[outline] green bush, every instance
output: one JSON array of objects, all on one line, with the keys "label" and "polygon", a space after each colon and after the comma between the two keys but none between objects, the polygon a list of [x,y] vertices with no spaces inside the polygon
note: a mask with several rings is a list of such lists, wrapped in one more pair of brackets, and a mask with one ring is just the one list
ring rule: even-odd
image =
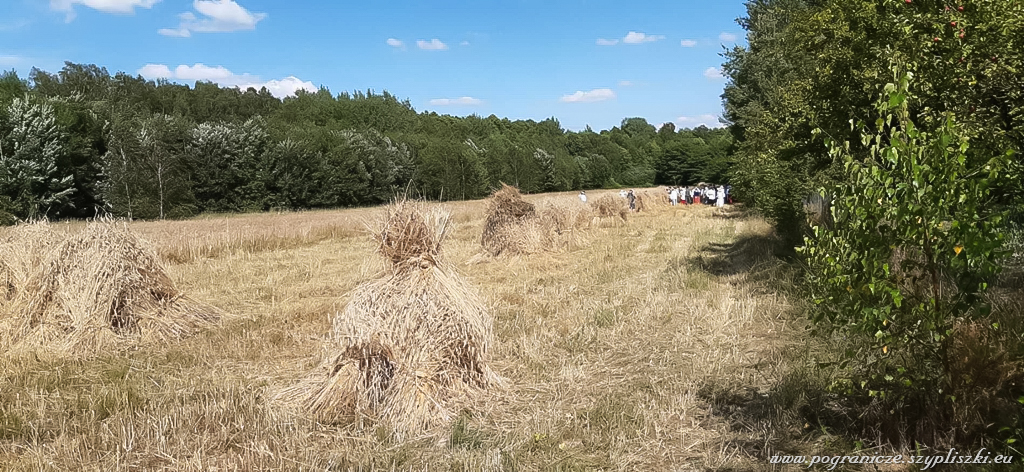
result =
[{"label": "green bush", "polygon": [[17,220],[14,214],[17,210],[9,197],[4,196],[0,196],[0,226],[7,226],[15,224]]},{"label": "green bush", "polygon": [[[815,306],[814,319],[817,327],[849,340],[845,364],[848,374],[837,386],[847,395],[863,394],[883,405],[913,405],[936,425],[953,420],[943,412],[953,411],[961,373],[951,355],[963,342],[958,330],[977,330],[977,322],[990,312],[982,296],[999,270],[1003,252],[1003,215],[993,206],[991,191],[1008,162],[1010,152],[973,166],[966,156],[970,141],[961,134],[951,113],[930,132],[917,128],[910,113],[912,73],[895,74],[894,82],[886,84],[877,108],[879,115],[872,129],[860,124],[863,147],[870,153],[863,162],[852,158],[849,143],[829,142],[831,156],[845,163],[846,179],[833,189],[822,190],[836,195],[832,208],[835,225],[817,227],[800,250],[806,257],[807,275]],[[889,411],[912,422],[923,420],[909,412]]]}]

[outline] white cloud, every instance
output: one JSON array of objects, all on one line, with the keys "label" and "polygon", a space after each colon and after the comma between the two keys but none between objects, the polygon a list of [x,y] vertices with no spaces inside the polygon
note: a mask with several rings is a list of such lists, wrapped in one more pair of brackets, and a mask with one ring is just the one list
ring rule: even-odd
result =
[{"label": "white cloud", "polygon": [[704,71],[703,75],[707,78],[711,80],[719,80],[724,78],[721,69],[714,67],[709,67]]},{"label": "white cloud", "polygon": [[50,6],[51,10],[63,12],[66,14],[66,21],[71,22],[75,17],[74,5],[79,4],[100,11],[107,13],[118,14],[133,14],[136,7],[149,9],[161,0],[50,0]]},{"label": "white cloud", "polygon": [[398,48],[403,48],[404,46],[404,42],[400,40],[393,38],[389,38],[386,40],[386,44],[393,47]]},{"label": "white cloud", "polygon": [[448,49],[448,45],[444,43],[438,39],[435,38],[429,41],[421,40],[417,40],[417,45],[420,49],[427,50],[444,50]]},{"label": "white cloud", "polygon": [[297,91],[301,89],[313,93],[317,92],[318,88],[310,81],[303,81],[295,76],[290,76],[280,80],[271,80],[260,83],[242,84],[238,86],[240,89],[245,90],[251,87],[258,90],[265,86],[271,94],[278,98],[295,95]]},{"label": "white cloud", "polygon": [[630,81],[626,80],[621,80],[623,81],[618,82],[618,85],[622,87],[628,87],[634,85],[634,83]]},{"label": "white cloud", "polygon": [[174,76],[168,66],[161,64],[147,64],[137,71],[138,74],[148,79],[170,78]]},{"label": "white cloud", "polygon": [[470,44],[470,42],[465,40],[460,42],[460,46],[469,46]]},{"label": "white cloud", "polygon": [[605,88],[600,88],[585,92],[583,91],[576,91],[575,93],[561,97],[559,101],[568,103],[587,102],[595,102],[613,99],[616,98],[616,94],[611,89]]},{"label": "white cloud", "polygon": [[174,70],[174,77],[179,79],[193,81],[209,81],[223,84],[236,85],[241,82],[250,80],[249,75],[237,76],[223,66],[210,67],[201,63],[197,63],[192,66],[180,65]]},{"label": "white cloud", "polygon": [[617,39],[608,39],[600,38],[596,40],[596,44],[602,46],[612,46],[618,44],[619,40]]},{"label": "white cloud", "polygon": [[185,28],[163,28],[158,30],[158,34],[166,36],[177,37],[190,37],[191,35],[190,31]]},{"label": "white cloud", "polygon": [[15,66],[23,62],[25,59],[24,57],[16,55],[4,55],[0,54],[0,66],[10,67]]},{"label": "white cloud", "polygon": [[687,39],[688,40],[681,40],[679,44],[683,47],[692,47],[696,46],[697,42],[696,41]]},{"label": "white cloud", "polygon": [[730,33],[726,32],[722,32],[719,36],[719,39],[724,42],[735,42],[737,39],[737,35]]},{"label": "white cloud", "polygon": [[704,126],[710,128],[721,128],[726,126],[725,124],[721,123],[717,115],[709,114],[704,114],[697,116],[683,116],[676,118],[675,123],[681,128],[695,128],[700,126]]},{"label": "white cloud", "polygon": [[459,105],[464,106],[473,106],[482,104],[483,100],[467,96],[454,99],[443,98],[441,99],[433,99],[429,101],[430,105],[437,106]]},{"label": "white cloud", "polygon": [[662,35],[648,35],[641,32],[637,32],[631,31],[622,39],[623,43],[630,44],[638,44],[646,42],[651,42],[661,40],[666,38]]},{"label": "white cloud", "polygon": [[174,79],[184,81],[207,81],[216,83],[222,86],[239,88],[245,90],[250,87],[258,90],[265,86],[275,97],[282,98],[293,94],[300,89],[315,92],[319,89],[311,82],[302,80],[293,76],[278,80],[261,81],[259,77],[249,74],[236,74],[222,66],[210,67],[199,62],[191,66],[180,65],[173,69],[164,64],[147,64],[138,70],[137,73],[148,79]]},{"label": "white cloud", "polygon": [[193,12],[186,12],[179,15],[180,22],[177,28],[164,28],[157,30],[159,34],[167,36],[188,37],[194,32],[227,32],[247,30],[254,30],[257,23],[267,17],[266,13],[252,13],[233,0],[193,0],[193,9],[203,16],[198,18]]},{"label": "white cloud", "polygon": [[13,21],[0,23],[0,31],[13,31],[21,29],[31,24],[31,21],[24,19],[21,19]]}]

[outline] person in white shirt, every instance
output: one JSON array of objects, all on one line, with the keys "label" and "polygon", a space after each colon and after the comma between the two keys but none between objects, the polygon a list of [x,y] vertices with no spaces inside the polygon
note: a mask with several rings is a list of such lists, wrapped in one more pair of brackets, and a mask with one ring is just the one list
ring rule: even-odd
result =
[{"label": "person in white shirt", "polygon": [[672,187],[669,196],[672,205],[674,206],[678,204],[679,198],[679,189],[675,187]]},{"label": "person in white shirt", "polygon": [[720,207],[724,207],[725,201],[725,189],[723,186],[719,186],[716,193],[717,198],[716,202],[716,206]]},{"label": "person in white shirt", "polygon": [[713,204],[716,199],[716,191],[714,186],[709,186],[705,191],[705,195],[706,197],[705,202],[708,204]]},{"label": "person in white shirt", "polygon": [[588,202],[587,201],[587,197],[585,193],[585,191],[581,191],[579,195],[580,200],[584,203]]}]

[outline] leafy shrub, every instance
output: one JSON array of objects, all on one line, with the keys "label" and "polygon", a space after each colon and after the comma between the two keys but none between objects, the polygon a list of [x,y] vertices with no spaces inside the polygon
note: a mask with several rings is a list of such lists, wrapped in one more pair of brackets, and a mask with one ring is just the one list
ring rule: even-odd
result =
[{"label": "leafy shrub", "polygon": [[899,416],[911,425],[908,440],[941,441],[932,435],[951,424],[958,392],[964,391],[962,378],[980,373],[959,371],[967,366],[983,366],[986,362],[961,362],[953,356],[967,343],[990,339],[978,322],[990,312],[982,296],[999,270],[1003,255],[1003,216],[992,203],[991,190],[1009,160],[1009,153],[973,165],[968,158],[969,139],[961,134],[953,114],[947,114],[932,132],[917,128],[910,113],[912,73],[896,73],[893,82],[886,84],[877,108],[879,116],[871,129],[860,123],[863,147],[870,152],[863,162],[852,158],[849,143],[828,142],[832,156],[844,162],[847,179],[830,191],[836,196],[832,206],[834,226],[817,226],[800,250],[806,256],[816,326],[840,335],[851,342],[846,358],[847,376],[837,385],[845,394],[864,394],[876,405],[885,405],[883,416]]}]

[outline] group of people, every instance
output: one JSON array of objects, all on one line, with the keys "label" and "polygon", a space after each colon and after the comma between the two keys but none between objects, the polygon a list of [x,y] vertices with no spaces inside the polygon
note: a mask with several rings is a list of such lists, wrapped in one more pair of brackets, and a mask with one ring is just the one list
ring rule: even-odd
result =
[{"label": "group of people", "polygon": [[693,186],[673,187],[667,187],[666,190],[671,205],[688,204],[700,204],[713,205],[721,207],[727,203],[732,204],[731,193],[731,185],[725,185],[703,184],[704,183]]},{"label": "group of people", "polygon": [[[672,206],[683,204],[700,204],[713,205],[721,207],[727,203],[732,205],[731,190],[731,185],[714,185],[702,183],[694,186],[672,187],[666,187],[667,196]],[[630,210],[635,212],[637,196],[632,189],[628,190],[622,189],[619,193],[621,197],[627,200]],[[588,201],[586,191],[581,191],[578,196],[584,204]]]},{"label": "group of people", "polygon": [[633,190],[631,189],[627,191],[625,190],[620,190],[620,196],[626,199],[628,203],[629,209],[631,211],[636,211],[636,196]]}]

